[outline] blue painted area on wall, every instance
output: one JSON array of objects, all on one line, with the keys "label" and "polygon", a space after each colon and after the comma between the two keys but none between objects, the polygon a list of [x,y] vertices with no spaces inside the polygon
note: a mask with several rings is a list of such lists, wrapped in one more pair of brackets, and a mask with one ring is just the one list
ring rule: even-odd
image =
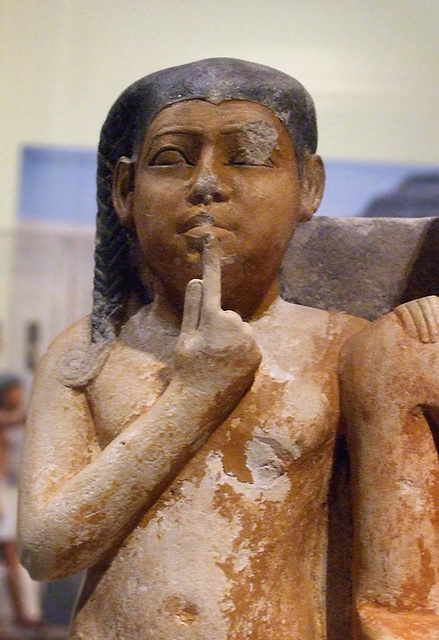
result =
[{"label": "blue painted area on wall", "polygon": [[[96,154],[94,149],[26,146],[23,150],[19,215],[20,219],[94,226],[96,213],[95,190]],[[434,170],[439,173],[439,168],[381,163],[338,161],[329,161],[325,162],[327,176],[325,193],[318,215],[347,217],[362,215],[371,199],[395,191],[408,176]]]},{"label": "blue painted area on wall", "polygon": [[20,193],[19,204],[19,218],[25,220],[35,220],[68,224],[86,225],[90,226],[95,224],[96,208],[95,184],[96,162],[96,153],[95,149],[31,146],[25,146],[22,152]]},{"label": "blue painted area on wall", "polygon": [[422,175],[432,172],[439,174],[439,167],[383,163],[336,161],[329,161],[324,163],[326,168],[326,180],[325,193],[318,213],[321,215],[341,217],[360,216],[364,213],[371,200],[377,197],[395,192],[406,179],[415,175]]}]

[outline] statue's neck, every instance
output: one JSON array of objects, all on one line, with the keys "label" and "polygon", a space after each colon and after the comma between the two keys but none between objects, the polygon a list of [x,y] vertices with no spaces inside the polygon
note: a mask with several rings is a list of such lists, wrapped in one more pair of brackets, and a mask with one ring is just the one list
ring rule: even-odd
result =
[{"label": "statue's neck", "polygon": [[[235,304],[229,304],[227,308],[237,312],[245,320],[249,322],[260,318],[279,296],[279,284],[277,278],[268,289],[261,295],[248,300],[248,296],[243,296],[242,300],[237,300]],[[181,324],[183,312],[175,307],[169,299],[159,282],[155,286],[154,304],[155,312],[158,317],[162,317],[163,321],[167,324],[179,327]]]}]

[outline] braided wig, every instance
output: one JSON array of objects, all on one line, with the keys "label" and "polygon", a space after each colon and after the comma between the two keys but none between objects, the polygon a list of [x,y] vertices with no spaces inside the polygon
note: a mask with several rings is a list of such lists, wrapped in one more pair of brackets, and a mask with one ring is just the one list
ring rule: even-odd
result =
[{"label": "braided wig", "polygon": [[112,107],[102,129],[98,152],[97,189],[97,220],[93,306],[91,317],[91,348],[102,347],[114,340],[124,319],[127,300],[135,293],[142,303],[152,301],[141,282],[129,247],[137,242],[120,223],[112,202],[112,183],[114,170],[120,156],[134,157],[141,147],[147,129],[154,118],[163,108],[176,102],[199,99],[217,103],[227,100],[244,100],[262,104],[270,108],[283,123],[293,140],[300,168],[307,153],[315,153],[317,144],[317,132],[315,110],[311,96],[298,81],[279,71],[258,64],[227,58],[214,58],[191,63],[157,72],[140,79],[125,90]]}]

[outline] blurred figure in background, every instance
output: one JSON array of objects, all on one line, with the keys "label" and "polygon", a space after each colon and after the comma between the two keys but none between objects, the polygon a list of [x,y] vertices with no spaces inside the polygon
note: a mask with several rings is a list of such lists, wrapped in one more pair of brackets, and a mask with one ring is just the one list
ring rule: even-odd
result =
[{"label": "blurred figure in background", "polygon": [[0,374],[0,557],[5,566],[7,587],[9,594],[15,624],[22,626],[42,626],[37,586],[29,577],[18,561],[16,537],[16,517],[19,464],[25,417],[25,392],[23,383],[19,377],[11,374]]}]

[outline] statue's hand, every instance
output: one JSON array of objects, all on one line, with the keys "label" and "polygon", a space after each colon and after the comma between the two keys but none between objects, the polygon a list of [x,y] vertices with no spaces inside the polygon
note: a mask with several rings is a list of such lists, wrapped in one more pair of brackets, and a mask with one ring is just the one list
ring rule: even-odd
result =
[{"label": "statue's hand", "polygon": [[193,388],[201,389],[207,397],[219,402],[224,398],[225,404],[234,406],[251,385],[261,360],[261,354],[254,338],[252,329],[236,312],[221,310],[221,292],[220,249],[215,238],[209,236],[203,239],[203,280],[191,280],[186,289],[183,321],[175,355],[175,368],[178,377]]},{"label": "statue's hand", "polygon": [[436,343],[439,339],[439,298],[436,296],[430,296],[407,302],[395,308],[395,313],[402,324],[404,329],[409,336],[417,339],[425,343]]}]

